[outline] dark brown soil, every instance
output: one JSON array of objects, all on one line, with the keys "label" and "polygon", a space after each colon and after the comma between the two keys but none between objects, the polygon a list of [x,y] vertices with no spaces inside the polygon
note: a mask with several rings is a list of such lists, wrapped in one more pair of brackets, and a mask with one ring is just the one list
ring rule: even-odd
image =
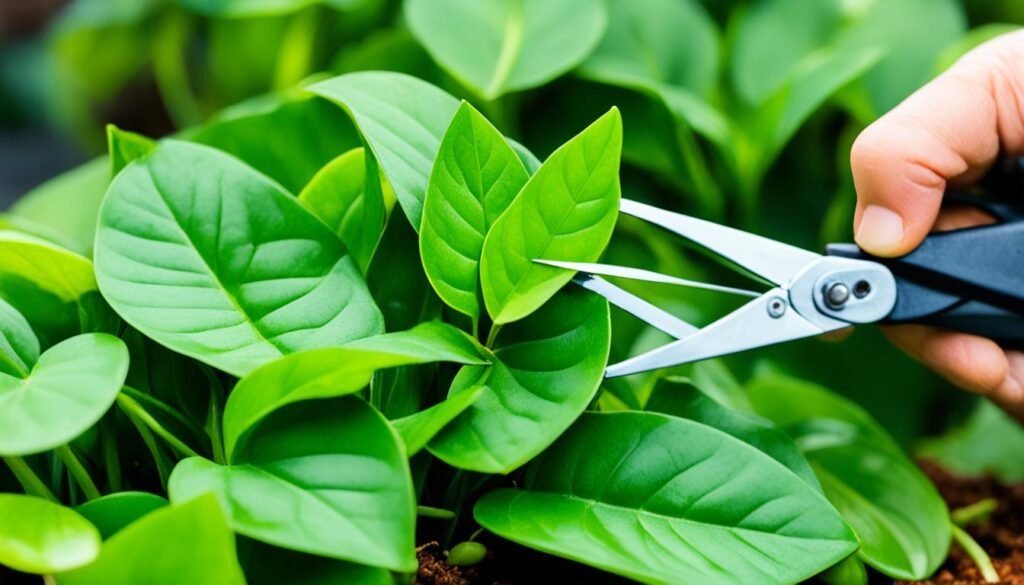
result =
[{"label": "dark brown soil", "polygon": [[[946,472],[934,464],[922,462],[922,467],[936,485],[951,509],[957,509],[990,498],[998,501],[998,506],[988,521],[970,526],[966,529],[988,553],[1004,585],[1024,585],[1024,484],[1007,486],[990,477],[974,478],[961,478]],[[972,585],[985,583],[971,559],[954,544],[947,561],[930,581],[921,582],[936,585]]]}]

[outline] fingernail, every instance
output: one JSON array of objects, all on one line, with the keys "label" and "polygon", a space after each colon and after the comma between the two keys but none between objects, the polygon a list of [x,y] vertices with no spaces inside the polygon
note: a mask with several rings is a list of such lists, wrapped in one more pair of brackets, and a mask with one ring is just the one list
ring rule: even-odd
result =
[{"label": "fingernail", "polygon": [[876,205],[868,205],[863,212],[861,222],[856,234],[856,241],[862,248],[870,253],[878,255],[889,255],[895,253],[901,246],[904,235],[904,225],[900,216],[889,209]]}]

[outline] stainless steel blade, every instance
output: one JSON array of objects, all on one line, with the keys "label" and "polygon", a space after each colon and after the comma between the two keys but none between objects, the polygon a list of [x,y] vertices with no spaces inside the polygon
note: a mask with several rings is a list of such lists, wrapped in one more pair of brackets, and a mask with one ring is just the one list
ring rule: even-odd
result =
[{"label": "stainless steel blade", "polygon": [[585,273],[579,273],[572,279],[575,283],[602,296],[612,304],[652,326],[677,339],[681,339],[696,332],[698,328],[684,321],[646,301],[624,290],[597,276]]},{"label": "stainless steel blade", "polygon": [[597,275],[617,277],[643,281],[702,289],[757,298],[760,292],[706,283],[680,278],[642,269],[595,263],[571,262],[540,259],[536,259],[534,262],[551,266]]}]

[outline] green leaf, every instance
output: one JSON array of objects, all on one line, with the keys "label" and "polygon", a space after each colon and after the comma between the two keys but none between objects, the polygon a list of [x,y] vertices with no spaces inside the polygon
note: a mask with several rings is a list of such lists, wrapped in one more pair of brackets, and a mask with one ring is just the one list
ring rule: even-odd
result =
[{"label": "green leaf", "polygon": [[706,95],[713,86],[717,77],[719,44],[717,27],[700,3],[694,0],[629,0],[609,3],[609,23],[607,32],[597,47],[580,67],[578,73],[586,78],[626,87],[641,85],[656,89],[664,86],[685,89],[699,96]]},{"label": "green leaf", "polygon": [[386,331],[394,331],[408,329],[422,322],[440,318],[442,309],[442,303],[431,287],[424,271],[419,252],[417,234],[402,213],[392,213],[388,221],[367,273],[367,283],[373,297],[384,315]]},{"label": "green leaf", "polygon": [[964,476],[975,476],[991,474],[1008,484],[1024,482],[1024,460],[1017,455],[1024,452],[1024,428],[1004,411],[987,400],[982,400],[963,423],[948,430],[942,436],[925,440],[916,451],[917,456],[936,461],[944,468]]},{"label": "green leaf", "polygon": [[425,410],[392,421],[393,425],[404,441],[407,454],[411,457],[421,450],[448,424],[473,404],[484,392],[484,388],[479,386],[465,391],[454,394],[447,399]]},{"label": "green leaf", "polygon": [[53,346],[42,354],[26,378],[0,373],[0,454],[7,456],[25,455],[42,452],[65,444],[77,437],[98,421],[114,401],[125,379],[128,368],[128,350],[118,338],[105,334],[81,334]]},{"label": "green leaf", "polygon": [[189,10],[205,16],[219,18],[237,18],[270,17],[291,14],[307,7],[321,4],[340,11],[350,10],[364,4],[367,0],[176,0],[179,5]]},{"label": "green leaf", "polygon": [[[221,112],[210,123],[187,136],[189,140],[212,146],[233,155],[277,181],[292,193],[299,193],[322,168],[338,156],[360,146],[359,136],[348,117],[330,102],[303,92],[291,92],[283,95],[277,94],[250,99]],[[237,54],[233,52],[231,66],[238,67]],[[261,35],[259,42],[266,43]]]},{"label": "green leaf", "polygon": [[415,572],[414,540],[415,504],[410,471],[400,441],[383,417],[359,397],[350,396],[289,405],[267,418],[250,438],[243,454],[236,454],[234,465],[222,466],[196,457],[179,462],[170,479],[169,490],[173,503],[207,492],[215,492],[223,503],[235,531],[263,542],[299,551],[404,572]]},{"label": "green leaf", "polygon": [[560,2],[547,2],[543,0],[497,0],[486,2],[467,0],[406,0],[404,4],[406,19],[413,33],[437,62],[456,78],[470,87],[487,100],[492,100],[508,92],[526,89],[543,84],[579,64],[595,47],[603,35],[608,17],[603,3],[589,0],[564,0]]},{"label": "green leaf", "polygon": [[483,294],[488,312],[496,324],[504,324],[527,316],[543,304],[572,278],[572,272],[534,263],[536,259],[590,262],[598,259],[609,240],[617,217],[620,197],[619,170],[622,141],[622,124],[618,109],[613,109],[554,152],[533,176],[508,208],[493,225],[485,240],[480,268]]},{"label": "green leaf", "polygon": [[452,383],[448,399],[483,386],[484,392],[465,412],[444,428],[428,445],[431,453],[453,466],[482,473],[509,473],[541,452],[568,428],[593,399],[602,380],[610,346],[610,321],[608,304],[600,297],[578,288],[569,288],[558,294],[531,317],[503,328],[496,339],[493,366],[463,368]]},{"label": "green leaf", "polygon": [[930,576],[946,558],[951,536],[947,507],[934,486],[867,413],[855,405],[813,384],[776,376],[757,379],[748,388],[750,400],[757,411],[788,431],[809,460],[828,498],[839,510],[863,543],[858,554],[865,563],[896,579],[917,580]]},{"label": "green leaf", "polygon": [[68,508],[37,497],[14,494],[0,494],[0,564],[28,573],[45,574],[72,569],[90,562],[100,553],[100,536],[95,527],[79,514]]},{"label": "green leaf", "polygon": [[807,460],[789,436],[761,417],[727,408],[706,395],[686,379],[666,378],[657,382],[646,405],[646,410],[692,420],[717,429],[753,446],[781,463],[814,488],[820,490],[820,485]]},{"label": "green leaf", "polygon": [[127,526],[154,511],[167,506],[168,502],[165,498],[149,493],[144,492],[126,491],[107,495],[78,506],[75,510],[97,527],[102,538],[106,540]]},{"label": "green leaf", "polygon": [[365,585],[394,585],[395,581],[387,570],[297,552],[264,544],[254,540],[243,537],[239,539],[239,557],[246,572],[248,585],[280,585],[286,583],[290,585],[340,585],[344,584]]},{"label": "green leaf", "polygon": [[389,72],[359,72],[339,76],[310,86],[308,90],[340,104],[349,112],[381,167],[382,171],[394,190],[398,201],[414,229],[419,229],[428,178],[442,138],[459,104],[458,100],[442,90],[428,83],[407,75]]},{"label": "green leaf", "polygon": [[376,165],[367,160],[364,148],[358,148],[345,153],[329,163],[314,176],[299,195],[298,200],[307,209],[335,231],[365,273],[384,229],[386,211],[380,188],[366,190],[366,172],[368,162],[375,169]]},{"label": "green leaf", "polygon": [[509,205],[529,178],[525,167],[503,136],[472,106],[464,102],[455,115],[442,141],[431,174],[424,205],[419,244],[425,271],[435,291],[450,307],[469,315],[475,324],[480,317],[479,265],[485,237],[493,224]]},{"label": "green leaf", "polygon": [[21,233],[8,231],[0,231],[0,256],[4,259],[0,267],[0,279],[12,277],[23,279],[54,295],[64,302],[77,302],[81,297],[97,288],[92,262],[82,256],[41,239]]},{"label": "green leaf", "polygon": [[802,0],[762,0],[752,4],[734,23],[735,29],[726,36],[734,40],[731,50],[731,80],[739,96],[751,106],[758,106],[780,89],[805,57],[826,44],[837,30],[842,16],[839,2],[828,0],[809,2]]},{"label": "green leaf", "polygon": [[751,446],[720,431],[691,421],[653,413],[585,413],[571,430],[530,466],[523,490],[503,489],[486,494],[475,506],[474,517],[482,526],[501,536],[539,550],[567,558],[648,583],[678,583],[682,574],[687,581],[703,583],[778,583],[803,581],[855,551],[857,540],[825,498],[788,469]]},{"label": "green leaf", "polygon": [[271,413],[287,405],[298,401],[339,396],[356,392],[368,385],[374,372],[379,369],[438,361],[450,361],[463,364],[487,364],[487,357],[474,341],[450,325],[431,321],[408,331],[386,334],[353,342],[344,347],[310,350],[283,357],[252,372],[238,383],[229,397],[224,414],[224,441],[228,460],[233,462],[239,454],[240,440]]},{"label": "green leaf", "polygon": [[55,576],[58,585],[135,585],[143,582],[149,585],[244,585],[245,581],[236,557],[234,538],[215,499],[205,496],[186,503],[157,510],[121,530],[103,545],[99,558],[92,564]]},{"label": "green leaf", "polygon": [[7,375],[18,377],[25,377],[38,360],[40,351],[38,339],[24,316],[0,297],[0,376]]},{"label": "green leaf", "polygon": [[99,157],[50,180],[21,197],[9,210],[12,215],[44,226],[54,233],[60,234],[72,244],[74,252],[87,255],[91,253],[95,237],[96,223],[99,208],[111,178],[108,157]]},{"label": "green leaf", "polygon": [[206,147],[169,140],[150,156],[129,166],[116,178],[103,205],[97,239],[96,270],[103,294],[120,316],[149,337],[174,350],[239,376],[284,354],[304,349],[335,345],[380,332],[383,322],[351,257],[336,236],[276,184],[229,156]]},{"label": "green leaf", "polygon": [[108,149],[111,167],[111,176],[115,176],[126,166],[131,162],[148,154],[156,147],[156,142],[146,136],[122,130],[111,124],[107,124]]}]

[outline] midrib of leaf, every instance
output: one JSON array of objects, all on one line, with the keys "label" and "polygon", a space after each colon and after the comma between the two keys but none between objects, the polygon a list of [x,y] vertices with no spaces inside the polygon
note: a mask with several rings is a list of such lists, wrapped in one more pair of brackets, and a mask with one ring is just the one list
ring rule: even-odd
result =
[{"label": "midrib of leaf", "polygon": [[509,0],[509,10],[505,23],[503,39],[501,47],[493,76],[485,90],[486,97],[490,99],[496,98],[502,87],[508,79],[521,51],[524,32],[523,11],[523,0]]}]

